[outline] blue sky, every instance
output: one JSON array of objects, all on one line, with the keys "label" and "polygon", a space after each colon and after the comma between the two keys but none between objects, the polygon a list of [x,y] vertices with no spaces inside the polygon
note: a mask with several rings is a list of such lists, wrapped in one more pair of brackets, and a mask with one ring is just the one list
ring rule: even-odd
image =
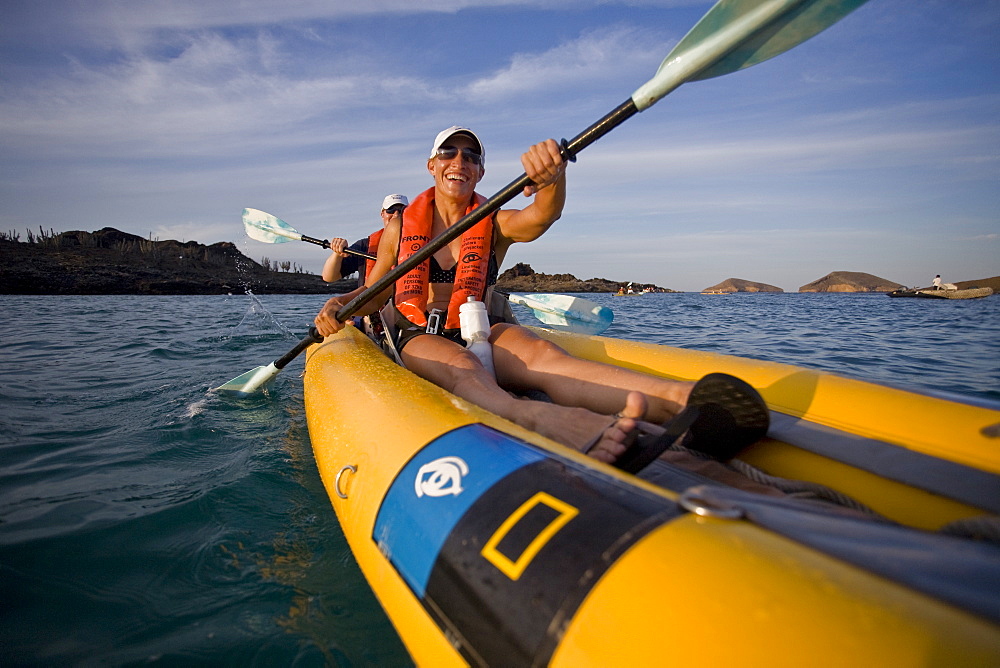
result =
[{"label": "blue sky", "polygon": [[[571,0],[419,1],[115,0],[6,0],[0,30],[0,231],[120,229],[149,238],[234,242],[253,259],[290,260],[318,274],[327,252],[302,242],[270,246],[246,239],[239,217],[244,206],[269,211],[311,237],[358,239],[378,227],[380,199],[392,191],[413,196],[431,184],[424,165],[434,134],[453,123],[474,127],[487,145],[487,173],[478,190],[489,197],[522,173],[518,156],[531,142],[574,136],[630,96],[713,3],[678,0],[610,2]],[[540,241],[513,246],[505,266],[526,261],[538,271],[654,283],[679,290],[699,290],[733,276],[794,290],[834,270],[863,271],[908,285],[926,285],[937,272],[948,282],[1000,275],[1000,3],[990,0],[872,0],[832,28],[777,58],[738,73],[685,85],[584,151],[569,169],[569,200],[563,217]]]}]

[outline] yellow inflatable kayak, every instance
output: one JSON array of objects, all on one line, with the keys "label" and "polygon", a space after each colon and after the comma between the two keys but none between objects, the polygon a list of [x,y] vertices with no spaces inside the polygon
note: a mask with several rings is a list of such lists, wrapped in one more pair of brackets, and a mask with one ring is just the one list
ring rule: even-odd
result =
[{"label": "yellow inflatable kayak", "polygon": [[1000,665],[1000,410],[964,404],[787,365],[627,341],[535,330],[576,355],[681,380],[694,380],[716,370],[739,376],[758,389],[773,414],[769,436],[740,454],[740,466],[822,492],[825,499],[845,499],[852,510],[792,494],[781,499],[734,489],[680,470],[665,488],[609,467],[469,404],[395,365],[361,332],[352,327],[309,349],[304,380],[309,433],[321,475],[353,554],[417,665],[663,666],[695,663],[747,665]]}]

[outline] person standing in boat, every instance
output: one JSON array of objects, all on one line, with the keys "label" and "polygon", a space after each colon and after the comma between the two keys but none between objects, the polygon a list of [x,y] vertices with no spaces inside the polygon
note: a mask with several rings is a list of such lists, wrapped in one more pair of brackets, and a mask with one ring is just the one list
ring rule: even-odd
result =
[{"label": "person standing in boat", "polygon": [[942,280],[939,274],[935,276],[932,285],[933,289],[939,290],[943,289]]},{"label": "person standing in boat", "polygon": [[[462,343],[458,309],[469,297],[490,303],[492,286],[510,245],[537,240],[561,216],[566,196],[566,165],[557,142],[550,139],[531,146],[520,158],[531,183],[523,192],[534,200],[523,209],[500,209],[451,242],[360,309],[358,314],[371,314],[392,297],[399,355],[408,370],[487,410],[605,462],[614,463],[629,447],[641,419],[665,424],[683,410],[695,384],[664,379],[572,356],[524,327],[491,319],[490,340],[496,376]],[[475,132],[455,125],[437,134],[425,166],[435,185],[416,197],[401,217],[390,220],[379,244],[377,261],[367,281],[371,285],[486,200],[474,190],[485,173],[485,151]],[[329,336],[345,326],[335,318],[339,310],[364,290],[330,298],[316,317],[315,324],[320,335]],[[543,391],[554,403],[522,399],[510,392]],[[756,424],[751,441],[764,434]]]},{"label": "person standing in boat", "polygon": [[410,201],[402,194],[390,194],[384,198],[381,208],[382,228],[348,246],[344,238],[333,238],[330,243],[331,255],[327,258],[322,271],[322,279],[330,284],[356,272],[359,276],[359,286],[363,286],[367,275],[374,266],[374,262],[358,255],[345,253],[345,249],[368,254],[375,255],[385,227],[393,217],[399,217]]}]

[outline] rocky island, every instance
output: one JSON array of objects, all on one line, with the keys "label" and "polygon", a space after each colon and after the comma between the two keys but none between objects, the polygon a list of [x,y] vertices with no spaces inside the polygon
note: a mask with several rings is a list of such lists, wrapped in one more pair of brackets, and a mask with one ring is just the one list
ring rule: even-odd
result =
[{"label": "rocky island", "polygon": [[864,272],[835,271],[819,279],[799,288],[799,292],[835,292],[839,293],[850,292],[890,292],[905,286]]},{"label": "rocky island", "polygon": [[[147,239],[109,227],[93,232],[74,231],[61,233],[28,234],[27,241],[22,242],[15,233],[0,234],[0,294],[144,294],[149,295],[224,294],[251,291],[257,294],[336,294],[353,290],[357,284],[355,277],[328,284],[318,275],[307,273],[287,263],[256,262],[245,256],[232,242],[222,242],[206,246],[197,242],[164,241]],[[626,283],[600,278],[581,280],[569,274],[549,275],[535,272],[529,265],[521,263],[504,272],[499,278],[497,288],[510,292],[613,292]],[[649,284],[635,284],[636,289],[646,288],[662,292],[674,291]]]},{"label": "rocky island", "polygon": [[756,293],[760,292],[783,293],[782,289],[775,286],[763,283],[734,278],[729,278],[722,282],[704,289],[702,292],[719,293],[730,293],[741,292]]},{"label": "rocky island", "polygon": [[[620,288],[625,287],[627,283],[600,278],[579,279],[570,274],[556,274],[552,275],[535,272],[530,266],[524,263],[518,263],[500,275],[497,282],[497,288],[506,292],[541,293],[599,293],[616,292]],[[650,284],[642,284],[632,283],[632,289],[637,292],[644,289],[656,292],[677,292],[677,291]]]},{"label": "rocky island", "polygon": [[22,242],[10,235],[0,235],[0,294],[136,294],[159,295],[190,294],[224,294],[249,290],[259,294],[274,293],[309,293],[334,292],[335,285],[325,284],[319,276],[300,272],[273,270],[245,257],[233,243],[223,242],[206,246],[196,242],[163,241],[146,239],[109,227],[92,233],[77,231],[54,234],[29,235],[28,241]]}]

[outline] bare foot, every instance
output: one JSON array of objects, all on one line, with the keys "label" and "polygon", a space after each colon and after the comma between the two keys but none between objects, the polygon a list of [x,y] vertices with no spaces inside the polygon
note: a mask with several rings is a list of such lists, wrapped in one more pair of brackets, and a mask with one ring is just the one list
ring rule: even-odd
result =
[{"label": "bare foot", "polygon": [[627,395],[625,408],[618,415],[618,419],[604,430],[597,440],[586,450],[586,454],[600,461],[611,464],[615,462],[627,449],[627,441],[638,426],[638,421],[644,417],[648,407],[647,398],[642,393],[633,391]]},{"label": "bare foot", "polygon": [[628,438],[648,408],[647,396],[639,392],[630,392],[627,396],[625,407],[617,419],[579,407],[567,407],[545,402],[521,399],[515,400],[516,406],[509,412],[509,418],[524,427],[530,429],[567,446],[583,452],[601,461],[612,463],[626,450]]}]

